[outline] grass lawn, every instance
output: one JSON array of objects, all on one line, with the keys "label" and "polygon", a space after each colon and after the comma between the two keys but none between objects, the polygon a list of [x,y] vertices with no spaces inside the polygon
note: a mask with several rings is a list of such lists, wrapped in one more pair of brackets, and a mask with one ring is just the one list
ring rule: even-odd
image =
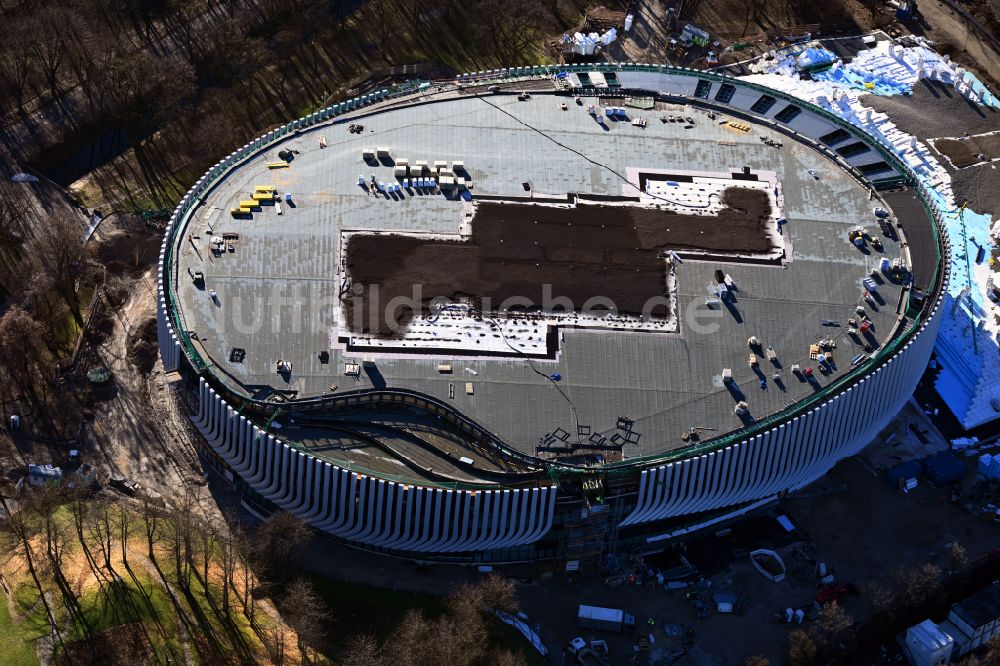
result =
[{"label": "grass lawn", "polygon": [[67,641],[73,641],[85,638],[87,629],[93,636],[117,626],[140,621],[145,628],[154,650],[162,661],[169,657],[175,661],[184,657],[178,638],[177,620],[174,608],[162,587],[143,574],[137,574],[141,590],[123,569],[126,578],[114,587],[101,592],[96,586],[87,591],[79,600],[87,627],[78,622],[73,623]]},{"label": "grass lawn", "polygon": [[[137,621],[147,624],[163,622],[172,615],[169,603],[158,586],[151,586],[148,580],[141,579],[144,592],[139,590],[132,580],[124,580],[113,586],[106,587],[104,592],[99,591],[99,587],[93,587],[79,599],[87,627],[91,633],[96,634],[113,627]],[[74,641],[85,637],[85,628],[79,623],[74,623],[69,638]]]},{"label": "grass lawn", "polygon": [[14,623],[9,611],[7,598],[0,592],[0,664],[7,666],[21,666],[38,665],[38,661],[33,641],[37,637],[37,633],[23,623]]}]

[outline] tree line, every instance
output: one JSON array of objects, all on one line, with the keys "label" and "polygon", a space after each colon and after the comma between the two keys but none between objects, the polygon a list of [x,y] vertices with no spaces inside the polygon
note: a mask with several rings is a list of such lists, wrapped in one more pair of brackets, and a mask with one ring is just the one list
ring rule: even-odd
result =
[{"label": "tree line", "polygon": [[[146,501],[136,506],[54,486],[42,486],[24,494],[8,517],[0,536],[6,543],[5,556],[22,562],[48,628],[65,663],[118,663],[115,648],[103,642],[92,621],[94,603],[78,592],[80,573],[74,573],[82,556],[89,578],[96,582],[99,607],[112,609],[113,624],[130,624],[137,616],[134,597],[136,588],[148,598],[147,570],[155,573],[154,584],[167,592],[179,625],[185,627],[191,645],[204,663],[285,663],[294,645],[303,664],[314,660],[323,636],[327,609],[308,581],[283,577],[290,555],[309,534],[305,524],[285,512],[249,532],[236,522],[215,524],[199,516],[189,495],[166,507]],[[177,662],[185,657],[170,651],[167,635],[155,642],[147,630],[146,642],[161,644],[158,662],[168,657]],[[275,602],[282,615],[261,611],[266,599]]]},{"label": "tree line", "polygon": [[520,64],[539,59],[544,40],[575,22],[582,8],[573,0],[532,3],[527,0],[449,0],[431,5],[419,0],[152,0],[72,0],[56,3],[46,0],[25,0],[0,10],[0,109],[7,151],[22,162],[51,161],[89,143],[111,128],[124,128],[135,149],[145,153],[136,170],[153,198],[169,204],[177,190],[156,187],[173,175],[182,185],[194,181],[204,168],[267,127],[291,119],[347,93],[351,85],[393,65],[422,61],[439,63],[446,70]]},{"label": "tree line", "polygon": [[[389,665],[513,666],[525,663],[522,654],[496,647],[498,626],[493,609],[517,610],[513,582],[494,576],[460,587],[446,597],[442,614],[432,616],[412,609],[389,635],[334,636],[338,622],[310,581],[297,573],[294,557],[311,534],[304,521],[283,511],[250,528],[231,515],[218,522],[203,517],[188,493],[165,505],[147,500],[116,500],[84,491],[44,485],[18,496],[16,506],[0,493],[7,520],[0,524],[0,569],[25,571],[32,606],[38,606],[44,628],[57,646],[58,664],[126,663],[145,653],[150,660],[181,662],[186,656],[174,646],[182,637],[202,663],[328,663],[332,654],[338,663],[370,666]],[[105,623],[95,621],[95,608],[111,609],[111,626],[136,626],[153,585],[169,597],[178,635],[156,635],[171,625],[163,616],[137,625],[142,628],[130,645],[104,640]],[[80,589],[83,578],[96,582],[97,598]],[[16,589],[17,582],[0,580]]]}]

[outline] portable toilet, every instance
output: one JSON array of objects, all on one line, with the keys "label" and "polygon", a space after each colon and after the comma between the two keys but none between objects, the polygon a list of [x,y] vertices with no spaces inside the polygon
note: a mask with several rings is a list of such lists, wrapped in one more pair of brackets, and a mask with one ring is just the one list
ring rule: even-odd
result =
[{"label": "portable toilet", "polygon": [[909,460],[893,467],[886,472],[886,480],[891,487],[898,489],[911,488],[915,486],[921,471],[921,465],[916,460]]}]

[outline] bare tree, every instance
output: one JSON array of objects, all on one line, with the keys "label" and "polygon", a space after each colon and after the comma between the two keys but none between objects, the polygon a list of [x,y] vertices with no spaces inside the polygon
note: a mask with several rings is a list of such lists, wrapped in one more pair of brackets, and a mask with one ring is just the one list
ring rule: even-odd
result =
[{"label": "bare tree", "polygon": [[105,576],[93,555],[85,531],[89,518],[89,514],[91,507],[89,500],[84,494],[83,490],[78,488],[73,495],[69,505],[76,535],[81,548],[95,577],[99,581],[107,580]]},{"label": "bare tree", "polygon": [[373,30],[379,48],[378,50],[384,62],[391,65],[391,41],[396,34],[396,4],[388,0],[370,0],[365,6],[365,17],[364,24]]},{"label": "bare tree", "polygon": [[323,623],[328,614],[328,609],[309,581],[303,578],[297,578],[287,586],[280,609],[284,619],[297,633],[298,646],[304,664],[310,662],[309,649],[315,648],[323,636]]},{"label": "bare tree", "polygon": [[113,529],[110,503],[106,501],[98,501],[89,515],[88,528],[89,541],[97,544],[99,552],[103,559],[103,564],[112,580],[119,580],[120,576],[112,565],[114,528]]},{"label": "bare tree", "polygon": [[431,666],[438,663],[459,666],[483,663],[497,663],[503,656],[499,653],[488,651],[491,641],[489,620],[493,609],[516,610],[513,582],[499,577],[492,576],[478,583],[461,586],[446,598],[446,613],[432,620],[416,609],[408,612],[382,649],[388,663],[409,666]]},{"label": "bare tree", "polygon": [[239,567],[241,575],[241,588],[238,592],[234,583],[233,587],[241,601],[242,609],[245,615],[249,616],[254,576],[251,567],[251,563],[254,553],[254,544],[248,537],[238,522],[227,516],[226,521],[230,526],[230,534],[227,543],[231,550],[233,558],[233,569],[232,576],[236,577],[236,567]]},{"label": "bare tree", "polygon": [[350,638],[341,657],[341,665],[346,666],[382,666],[394,663],[388,659],[382,647],[374,636],[367,633]]},{"label": "bare tree", "polygon": [[276,621],[270,623],[264,631],[264,635],[266,638],[266,644],[271,662],[275,666],[283,666],[286,655],[286,635],[285,626],[280,622]]},{"label": "bare tree", "polygon": [[293,553],[305,540],[309,534],[309,528],[302,519],[288,512],[280,511],[269,520],[258,528],[255,535],[259,557],[259,561],[264,570],[264,576],[275,576],[280,578]]},{"label": "bare tree", "polygon": [[40,579],[30,541],[33,535],[33,531],[26,519],[25,511],[11,513],[5,499],[0,494],[0,501],[8,518],[7,522],[9,528],[21,546],[29,572],[38,592],[40,600],[46,612],[51,631],[55,634],[60,644],[64,646],[62,636],[54,616],[53,611],[46,596],[46,592]]},{"label": "bare tree", "polygon": [[893,573],[894,581],[899,591],[897,599],[907,607],[914,607],[921,606],[936,598],[942,592],[943,578],[943,573],[939,567],[928,562],[913,569],[898,569]]},{"label": "bare tree", "polygon": [[947,547],[947,551],[950,559],[951,567],[954,571],[962,567],[966,564],[968,559],[966,550],[959,542],[951,542]]},{"label": "bare tree", "polygon": [[816,623],[810,629],[810,636],[819,648],[826,654],[836,650],[840,644],[850,642],[855,626],[855,620],[848,615],[838,602],[834,601],[825,605],[820,609]]},{"label": "bare tree", "polygon": [[984,642],[985,650],[981,657],[980,661],[983,666],[1000,666],[1000,637],[995,636],[985,643]]},{"label": "bare tree", "polygon": [[413,29],[419,29],[423,21],[424,15],[429,6],[421,0],[402,0],[401,5],[403,9],[409,16]]},{"label": "bare tree", "polygon": [[[29,314],[16,305],[10,307],[0,318],[0,366],[10,381],[0,383],[0,395],[5,394],[16,399],[25,395],[44,401],[48,394],[46,381],[36,381],[41,376],[47,376],[48,360],[43,342],[47,337],[47,331]],[[38,396],[37,391],[40,387],[42,395]]]},{"label": "bare tree", "polygon": [[[58,338],[53,332],[59,330],[71,316],[65,301],[54,294],[53,281],[46,275],[35,273],[33,279],[27,281],[24,287],[22,304],[42,326],[46,329],[47,333],[42,340],[54,359],[66,352],[67,345],[72,345],[71,341]],[[17,268],[23,268],[23,262]]]},{"label": "bare tree", "polygon": [[209,570],[212,557],[217,541],[216,535],[212,527],[206,521],[200,520],[194,524],[193,530],[197,538],[199,547],[202,555],[202,577],[205,590],[206,596],[210,596],[209,587]]},{"label": "bare tree", "polygon": [[122,561],[125,566],[128,567],[128,556],[127,552],[129,539],[131,534],[131,514],[127,510],[123,504],[118,504],[115,514],[115,526],[120,545]]},{"label": "bare tree", "polygon": [[144,523],[147,547],[147,555],[151,561],[156,561],[155,550],[154,546],[158,543],[159,535],[159,526],[160,514],[158,509],[145,499],[142,506],[142,515]]},{"label": "bare tree", "polygon": [[817,648],[811,637],[804,631],[800,629],[796,629],[789,634],[789,646],[788,650],[789,664],[792,666],[810,666],[817,662]]},{"label": "bare tree", "polygon": [[[528,0],[486,0],[474,4],[473,33],[477,43],[484,54],[491,54],[496,61],[503,66],[514,65],[532,55],[532,51],[541,40],[545,32],[545,26],[553,22],[543,7]],[[532,21],[525,21],[524,16],[532,16]]]},{"label": "bare tree", "polygon": [[65,301],[78,324],[83,322],[78,291],[78,280],[83,275],[84,265],[84,248],[83,227],[80,220],[70,210],[60,210],[38,225],[37,233],[30,243],[32,263],[44,275],[51,279],[54,289]]},{"label": "bare tree", "polygon": [[190,590],[191,570],[194,563],[194,550],[193,541],[195,525],[195,517],[193,513],[193,498],[186,492],[172,507],[169,518],[170,534],[177,583],[186,590]]},{"label": "bare tree", "polygon": [[890,586],[881,581],[876,580],[867,582],[864,588],[864,595],[872,611],[876,613],[885,613],[891,620],[891,615],[894,611],[895,595]]},{"label": "bare tree", "polygon": [[71,8],[56,6],[43,6],[31,16],[29,27],[34,38],[32,42],[32,53],[35,57],[52,96],[56,97],[58,93],[60,73],[67,60],[69,47],[69,38],[76,32],[78,22],[76,14]]},{"label": "bare tree", "polygon": [[18,108],[23,108],[26,95],[36,72],[36,64],[31,52],[30,34],[26,29],[25,20],[13,18],[2,22],[2,37],[0,37],[0,72],[2,72],[9,91],[15,101]]},{"label": "bare tree", "polygon": [[770,662],[769,659],[761,655],[754,655],[747,658],[744,663],[744,666],[770,666]]},{"label": "bare tree", "polygon": [[498,648],[492,652],[489,659],[489,663],[493,666],[527,666],[527,661],[522,652],[515,653],[505,649]]},{"label": "bare tree", "polygon": [[13,183],[4,178],[0,178],[0,256],[10,260],[17,256],[25,238],[27,228],[33,209],[26,183]]},{"label": "bare tree", "polygon": [[29,498],[29,509],[41,518],[47,558],[52,577],[61,595],[64,606],[75,622],[84,629],[85,635],[90,636],[89,622],[79,603],[77,596],[63,571],[63,558],[65,553],[66,537],[64,524],[54,514],[64,501],[62,488],[55,485],[46,485],[34,489]]},{"label": "bare tree", "polygon": [[759,9],[758,0],[743,0],[744,14],[745,20],[741,35],[745,37],[748,32],[750,23],[756,20],[757,14]]}]

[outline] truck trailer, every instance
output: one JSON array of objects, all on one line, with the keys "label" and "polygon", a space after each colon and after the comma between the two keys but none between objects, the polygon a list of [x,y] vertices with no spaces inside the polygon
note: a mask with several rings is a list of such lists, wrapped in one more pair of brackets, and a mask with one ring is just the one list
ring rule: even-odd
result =
[{"label": "truck trailer", "polygon": [[635,628],[635,617],[619,609],[613,609],[580,604],[578,608],[578,627],[628,634],[633,633]]}]

